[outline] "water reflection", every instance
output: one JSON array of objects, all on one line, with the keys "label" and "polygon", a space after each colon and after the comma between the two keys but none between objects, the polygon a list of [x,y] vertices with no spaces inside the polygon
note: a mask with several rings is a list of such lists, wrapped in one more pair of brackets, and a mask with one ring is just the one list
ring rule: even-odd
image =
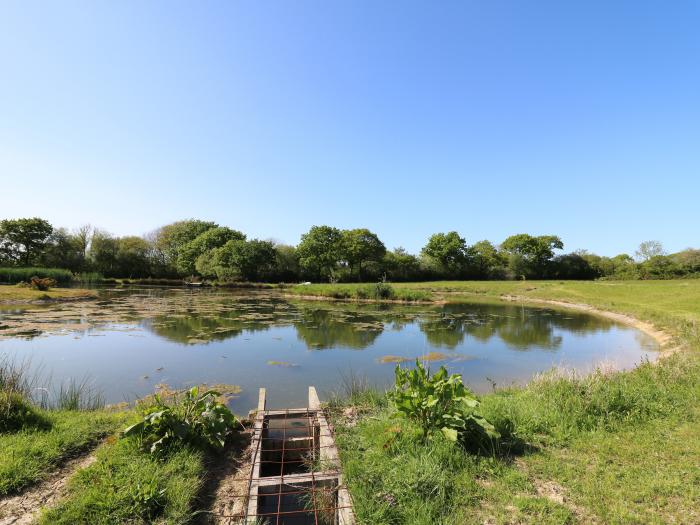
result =
[{"label": "water reflection", "polygon": [[550,309],[532,308],[514,304],[420,306],[359,304],[289,299],[273,292],[242,293],[218,290],[138,289],[103,290],[98,300],[0,309],[0,351],[29,359],[51,371],[55,380],[88,376],[94,379],[110,403],[151,393],[156,384],[165,383],[178,388],[201,383],[238,384],[244,390],[232,404],[243,412],[254,406],[257,387],[265,385],[279,407],[304,403],[307,385],[315,384],[321,392],[334,390],[350,368],[382,388],[392,383],[394,362],[409,364],[417,357],[427,356],[463,375],[469,385],[480,392],[490,389],[489,377],[501,385],[525,380],[557,364],[584,370],[604,360],[617,368],[633,366],[657,346],[642,333],[600,317]]},{"label": "water reflection", "polygon": [[497,338],[513,350],[525,351],[536,348],[555,352],[562,344],[562,331],[581,335],[609,330],[613,324],[610,320],[589,315],[515,305],[490,305],[452,304],[433,307],[312,302],[288,300],[275,293],[235,293],[215,291],[188,291],[178,290],[161,290],[105,291],[98,301],[63,304],[55,308],[37,307],[0,311],[0,336],[30,338],[45,334],[58,334],[88,330],[111,330],[115,324],[136,323],[157,336],[176,343],[192,345],[235,338],[244,334],[266,331],[271,327],[291,326],[308,349],[320,350],[341,347],[359,350],[369,347],[386,331],[401,331],[416,324],[430,348],[456,349],[469,338],[482,342]]}]

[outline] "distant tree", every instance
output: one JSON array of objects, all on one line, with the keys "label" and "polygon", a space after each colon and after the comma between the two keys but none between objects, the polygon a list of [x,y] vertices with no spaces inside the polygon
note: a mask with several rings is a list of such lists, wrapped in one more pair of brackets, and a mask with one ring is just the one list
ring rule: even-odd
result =
[{"label": "distant tree", "polygon": [[178,272],[182,275],[193,275],[196,271],[196,262],[199,257],[208,251],[221,247],[229,241],[240,240],[245,240],[245,235],[239,231],[233,230],[227,227],[216,227],[207,230],[185,245],[180,247],[176,265]]},{"label": "distant tree", "polygon": [[336,228],[328,226],[312,226],[308,233],[302,235],[301,240],[297,248],[297,252],[301,267],[316,279],[320,279],[332,277],[337,266],[342,256],[342,233]]},{"label": "distant tree", "polygon": [[640,244],[635,254],[638,260],[642,262],[647,261],[653,257],[660,256],[665,254],[662,243],[656,240],[652,240],[648,241],[645,241]]},{"label": "distant tree", "polygon": [[237,269],[242,278],[247,281],[252,282],[258,281],[261,275],[268,272],[275,264],[277,253],[272,242],[253,239],[249,241],[230,241],[226,244],[231,246],[231,260],[233,267]]},{"label": "distant tree", "polygon": [[3,258],[10,262],[23,266],[28,266],[37,262],[54,229],[49,222],[43,219],[35,218],[8,219],[0,221],[0,250],[3,254]]},{"label": "distant tree", "polygon": [[559,237],[551,235],[537,236],[537,237],[526,234],[519,234],[508,237],[501,245],[501,249],[509,255],[509,266],[514,275],[518,276],[535,277],[542,277],[546,272],[548,263],[553,259],[555,249],[563,249],[563,243]]},{"label": "distant tree", "polygon": [[403,247],[399,247],[391,251],[386,252],[382,265],[382,270],[386,273],[388,278],[394,281],[407,281],[419,278],[420,272],[420,261],[415,255],[409,254]]},{"label": "distant tree", "polygon": [[474,263],[478,278],[493,279],[501,279],[505,277],[506,270],[508,262],[506,254],[498,250],[492,243],[487,240],[483,240],[474,244],[471,248],[473,255]]},{"label": "distant tree", "polygon": [[296,247],[282,244],[275,244],[276,257],[275,264],[272,273],[273,280],[283,282],[294,282],[300,280],[300,269],[299,258]]},{"label": "distant tree", "polygon": [[43,249],[38,261],[41,266],[48,267],[64,268],[76,272],[82,271],[86,269],[86,257],[79,239],[75,235],[71,234],[64,228],[58,228],[53,231]]},{"label": "distant tree", "polygon": [[94,270],[108,277],[120,277],[119,272],[120,269],[118,264],[117,255],[119,248],[119,241],[109,233],[95,228],[93,232],[90,243],[89,259]]},{"label": "distant tree", "polygon": [[578,279],[580,280],[593,279],[600,276],[597,270],[590,264],[588,259],[577,252],[566,254],[556,256],[552,259],[551,270],[546,277],[560,279]]},{"label": "distant tree", "polygon": [[128,236],[117,239],[116,266],[119,277],[140,278],[151,276],[149,254],[151,246],[144,238],[136,236]]},{"label": "distant tree", "polygon": [[386,252],[386,248],[377,235],[365,228],[346,230],[341,231],[342,241],[341,257],[347,261],[351,275],[355,267],[358,271],[358,280],[362,281],[362,263],[372,261],[379,262]]},{"label": "distant tree", "polygon": [[616,256],[611,259],[614,269],[612,275],[615,279],[639,279],[640,277],[638,266],[630,255],[622,253]]},{"label": "distant tree", "polygon": [[672,257],[678,267],[680,273],[684,275],[689,275],[700,274],[700,250],[689,248],[673,255]]},{"label": "distant tree", "polygon": [[457,232],[453,231],[448,233],[437,233],[431,236],[422,251],[423,254],[438,264],[441,270],[449,276],[456,276],[463,270],[469,259],[469,251],[465,239],[459,236]]},{"label": "distant tree", "polygon": [[93,226],[89,224],[85,224],[74,230],[73,237],[75,240],[76,247],[82,252],[82,256],[84,260],[87,259],[89,248],[90,241],[94,230]]},{"label": "distant tree", "polygon": [[675,277],[680,273],[678,267],[674,262],[673,258],[663,255],[654,255],[645,260],[639,266],[639,271],[641,279],[670,279]]},{"label": "distant tree", "polygon": [[197,259],[196,268],[201,274],[207,277],[216,277],[221,280],[228,280],[241,279],[251,282],[259,281],[261,275],[271,271],[275,264],[277,254],[273,242],[254,239],[249,241],[241,240],[230,240],[222,246],[206,252]]},{"label": "distant tree", "polygon": [[210,229],[218,227],[217,223],[192,219],[175,222],[164,226],[155,231],[152,235],[153,250],[156,252],[155,257],[160,259],[160,264],[164,267],[169,267],[174,270],[176,266],[181,249],[200,235]]}]

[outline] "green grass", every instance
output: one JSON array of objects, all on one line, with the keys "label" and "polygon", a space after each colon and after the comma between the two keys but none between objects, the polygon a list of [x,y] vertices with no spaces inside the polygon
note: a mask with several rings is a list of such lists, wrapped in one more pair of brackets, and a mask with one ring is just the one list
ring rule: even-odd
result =
[{"label": "green grass", "polygon": [[101,411],[83,412],[61,410],[47,411],[35,408],[33,412],[40,416],[42,423],[38,425],[28,425],[16,432],[0,433],[0,496],[16,492],[45,478],[66,459],[89,447],[106,435],[114,431],[123,423],[124,414]]},{"label": "green grass", "polygon": [[29,302],[39,300],[71,300],[89,298],[94,298],[98,294],[93,290],[69,288],[52,288],[47,291],[42,291],[11,285],[0,285],[0,303],[16,303]]},{"label": "green grass", "polygon": [[[403,301],[407,302],[428,301],[432,299],[429,292],[405,287],[397,288],[394,284],[386,285],[379,283],[358,283],[356,284],[322,284],[300,285],[285,288],[284,292],[292,295],[314,297],[323,297],[331,299],[348,300]],[[381,286],[383,291],[379,292]]]},{"label": "green grass", "polygon": [[189,522],[193,512],[192,505],[198,494],[205,471],[203,453],[186,447],[180,447],[170,452],[166,458],[151,455],[138,448],[135,440],[119,440],[114,444],[99,451],[97,462],[79,472],[70,480],[67,497],[52,508],[44,510],[39,522],[43,524],[86,524],[143,523],[164,522],[170,524],[183,524]]},{"label": "green grass", "polygon": [[696,458],[700,457],[700,280],[637,282],[444,282],[393,285],[399,290],[405,288],[429,293],[434,300],[467,301],[497,301],[502,295],[590,304],[598,308],[634,315],[672,333],[685,349],[654,364],[645,363],[631,371],[615,373],[599,372],[583,378],[559,371],[538,378],[525,387],[501,390],[481,397],[481,411],[508,438],[496,455],[485,457],[470,455],[437,437],[424,444],[408,421],[395,418],[381,394],[363,393],[355,387],[348,404],[358,406],[363,414],[356,425],[347,424],[337,399],[332,405],[341,455],[360,524],[378,524],[561,523],[700,523],[700,472]]}]

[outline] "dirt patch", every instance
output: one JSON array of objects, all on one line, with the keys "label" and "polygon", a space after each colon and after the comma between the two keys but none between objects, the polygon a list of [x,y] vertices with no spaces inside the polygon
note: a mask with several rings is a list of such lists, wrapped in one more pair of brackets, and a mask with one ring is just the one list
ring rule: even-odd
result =
[{"label": "dirt patch", "polygon": [[242,433],[240,441],[221,459],[212,463],[207,479],[203,488],[202,507],[208,510],[200,514],[196,522],[199,525],[239,525],[244,516],[247,503],[248,485],[252,469],[252,451],[250,447],[251,429]]},{"label": "dirt patch", "polygon": [[563,486],[552,480],[543,480],[532,475],[524,461],[518,459],[514,462],[519,468],[528,474],[528,479],[533,485],[538,496],[545,498],[557,504],[567,507],[576,517],[577,523],[596,524],[601,523],[597,517],[593,515],[586,509],[574,503],[569,497],[567,491]]},{"label": "dirt patch", "polygon": [[97,460],[93,452],[89,454],[74,458],[65,463],[47,479],[35,486],[17,495],[0,500],[0,525],[27,525],[32,523],[37,517],[42,507],[50,506],[60,499],[65,493],[66,486],[69,480],[76,472],[93,464]]}]

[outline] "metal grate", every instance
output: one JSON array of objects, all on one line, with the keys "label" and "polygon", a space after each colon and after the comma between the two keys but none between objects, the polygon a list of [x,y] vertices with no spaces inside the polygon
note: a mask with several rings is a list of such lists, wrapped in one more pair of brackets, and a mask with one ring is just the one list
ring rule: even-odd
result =
[{"label": "metal grate", "polygon": [[246,494],[233,494],[235,514],[219,516],[230,519],[228,523],[246,525],[355,525],[351,502],[347,488],[343,485],[338,456],[331,429],[322,410],[314,388],[309,387],[309,408],[278,410],[265,410],[265,390],[261,389],[259,403],[251,445],[252,454]]}]

